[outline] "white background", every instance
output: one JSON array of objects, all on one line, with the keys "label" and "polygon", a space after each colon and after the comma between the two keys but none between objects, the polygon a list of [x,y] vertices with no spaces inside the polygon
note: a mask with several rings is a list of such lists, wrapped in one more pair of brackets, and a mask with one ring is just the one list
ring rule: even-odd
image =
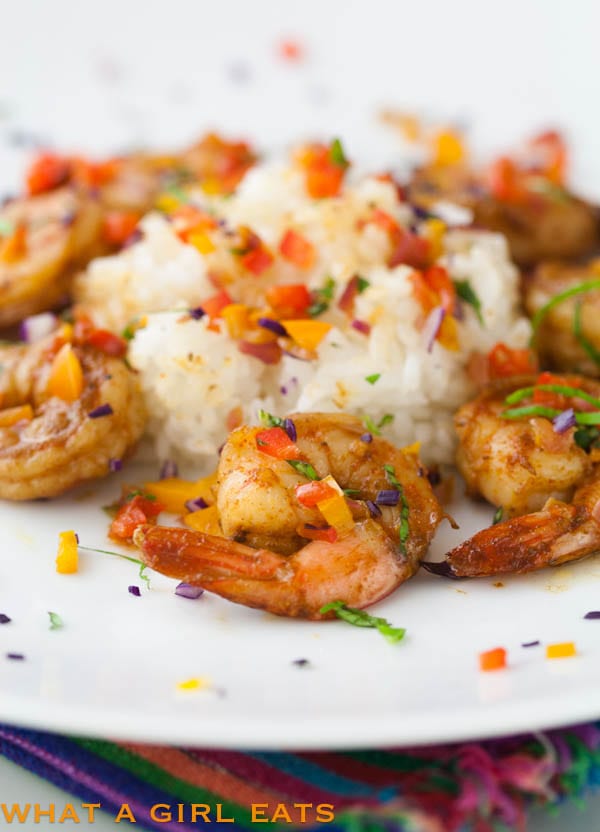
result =
[{"label": "white background", "polygon": [[[600,20],[595,0],[506,0],[499,2],[412,0],[302,0],[253,0],[249,2],[226,0],[108,0],[104,2],[3,0],[0,47],[0,193],[14,189],[23,163],[23,151],[15,149],[15,139],[93,151],[120,150],[146,144],[180,146],[209,126],[250,137],[266,147],[279,146],[299,137],[341,134],[350,153],[393,162],[397,151],[391,136],[375,125],[374,114],[385,105],[464,125],[475,146],[482,151],[505,148],[530,130],[556,125],[566,128],[574,146],[573,179],[590,194],[600,194],[600,131],[597,45]],[[59,793],[0,759],[0,799],[12,801],[61,801]],[[577,819],[571,810],[555,822],[538,818],[535,830],[591,830],[600,827],[600,809],[595,824],[591,813]],[[276,44],[288,35],[306,47],[306,60],[299,64],[285,64],[277,57]],[[95,824],[96,830],[115,828],[109,821]]]}]

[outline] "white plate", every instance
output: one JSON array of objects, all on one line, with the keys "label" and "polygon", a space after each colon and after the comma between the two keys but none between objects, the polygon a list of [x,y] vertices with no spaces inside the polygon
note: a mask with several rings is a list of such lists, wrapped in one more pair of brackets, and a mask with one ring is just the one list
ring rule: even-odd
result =
[{"label": "white plate", "polygon": [[[58,531],[76,528],[84,545],[115,549],[106,539],[107,517],[99,508],[119,494],[118,477],[70,498],[27,505],[0,503],[2,554],[0,561],[0,609],[14,620],[0,627],[0,721],[53,730],[144,741],[244,748],[333,748],[423,743],[495,735],[547,727],[600,717],[600,621],[583,621],[585,612],[600,607],[600,559],[594,559],[529,576],[502,580],[449,581],[422,572],[372,611],[407,629],[405,641],[392,647],[376,631],[354,628],[342,622],[313,623],[280,619],[235,605],[207,594],[196,602],[174,596],[175,581],[154,575],[149,592],[138,579],[136,566],[108,555],[82,553],[80,573],[71,576],[57,575],[54,564]],[[491,508],[462,502],[451,507],[462,525],[461,533],[443,526],[432,550],[437,557],[472,530],[490,522]],[[499,645],[509,648],[510,669],[482,675],[477,669],[477,653]],[[575,640],[579,654],[577,658],[547,661],[542,647],[522,648],[521,643],[539,639],[544,643]],[[177,683],[196,676],[209,677],[213,687],[195,692],[178,692]],[[48,610],[61,614],[65,627],[49,631]],[[127,593],[129,584],[141,585],[142,598]],[[25,661],[5,659],[6,652],[23,652]],[[135,469],[127,470],[125,480],[140,481]],[[293,665],[296,658],[310,659],[307,667]]]}]

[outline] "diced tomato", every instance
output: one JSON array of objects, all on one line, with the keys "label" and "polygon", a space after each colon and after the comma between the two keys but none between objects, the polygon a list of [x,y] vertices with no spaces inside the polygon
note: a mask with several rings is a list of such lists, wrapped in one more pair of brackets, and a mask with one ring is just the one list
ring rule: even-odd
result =
[{"label": "diced tomato", "polygon": [[253,274],[258,276],[271,266],[274,260],[273,256],[266,247],[262,245],[246,253],[241,256],[241,262],[244,267]]},{"label": "diced tomato", "polygon": [[297,40],[285,39],[278,44],[278,52],[283,59],[292,62],[296,62],[302,59],[304,55],[304,50],[301,44]]},{"label": "diced tomato", "polygon": [[131,540],[137,527],[155,520],[164,507],[158,502],[142,495],[137,494],[119,508],[118,512],[111,524],[109,532],[110,537],[117,540]]},{"label": "diced tomato", "polygon": [[69,179],[70,173],[70,165],[68,159],[50,152],[39,154],[31,165],[26,175],[26,183],[29,194],[34,195],[49,191],[62,185]]},{"label": "diced tomato", "polygon": [[279,285],[268,288],[266,292],[266,299],[269,305],[279,313],[283,317],[304,316],[311,303],[311,296],[309,291],[305,284],[291,284],[289,285]]},{"label": "diced tomato", "polygon": [[279,245],[279,250],[283,257],[297,266],[302,269],[311,269],[315,262],[316,254],[314,246],[302,235],[292,229],[290,229],[284,233]]},{"label": "diced tomato", "polygon": [[338,492],[330,485],[323,481],[313,481],[308,483],[295,486],[295,494],[299,503],[306,507],[313,507],[322,501],[338,495]]},{"label": "diced tomato", "polygon": [[127,211],[109,211],[105,216],[103,222],[103,236],[106,241],[113,245],[121,245],[125,243],[134,232],[139,222],[140,216],[137,212]]},{"label": "diced tomato", "polygon": [[397,243],[388,260],[388,266],[391,268],[401,264],[405,264],[417,269],[423,269],[429,264],[431,257],[431,245],[430,241],[409,231],[405,231]]},{"label": "diced tomato", "polygon": [[331,147],[323,144],[312,144],[302,149],[298,156],[298,160],[304,169],[307,191],[312,198],[323,198],[334,197],[339,194],[343,180],[348,164],[338,164],[332,158]]},{"label": "diced tomato", "polygon": [[300,536],[312,540],[323,541],[333,543],[337,541],[338,537],[338,534],[335,528],[329,526],[320,528],[306,524],[303,526],[298,527],[297,531]]},{"label": "diced tomato", "polygon": [[258,450],[268,455],[282,460],[293,459],[301,459],[302,455],[299,449],[282,428],[278,427],[274,427],[259,431],[256,435],[256,443]]},{"label": "diced tomato", "polygon": [[128,347],[127,342],[122,338],[107,330],[100,329],[96,329],[87,335],[85,342],[99,350],[105,354],[112,357],[122,357],[126,355]]},{"label": "diced tomato", "polygon": [[488,360],[490,375],[491,379],[503,378],[521,375],[528,375],[537,372],[538,368],[537,358],[531,349],[511,349],[505,344],[499,341],[492,349],[488,355]]},{"label": "diced tomato", "polygon": [[226,290],[221,290],[201,303],[201,307],[211,320],[219,317],[222,310],[227,306],[233,302]]}]

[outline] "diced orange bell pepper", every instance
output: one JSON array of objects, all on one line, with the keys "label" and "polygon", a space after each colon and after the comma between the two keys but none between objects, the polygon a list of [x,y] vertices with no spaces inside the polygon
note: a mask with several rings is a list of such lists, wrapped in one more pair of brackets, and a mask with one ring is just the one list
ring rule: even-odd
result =
[{"label": "diced orange bell pepper", "polygon": [[61,574],[72,574],[78,572],[78,546],[77,535],[73,530],[65,531],[59,533],[59,541],[56,562],[56,571]]},{"label": "diced orange bell pepper", "polygon": [[273,256],[267,248],[262,245],[242,255],[240,259],[243,267],[256,276],[260,275],[271,266],[274,261]]},{"label": "diced orange bell pepper", "polygon": [[302,458],[301,451],[282,428],[278,427],[273,427],[259,431],[256,435],[256,445],[258,450],[270,456],[283,460],[297,460]]},{"label": "diced orange bell pepper", "polygon": [[184,514],[187,510],[185,504],[188,501],[201,498],[211,506],[215,501],[215,491],[217,480],[216,470],[214,473],[197,481],[190,481],[175,477],[166,478],[155,482],[148,482],[144,484],[144,489],[149,493],[155,496],[162,505],[165,511],[175,514]]},{"label": "diced orange bell pepper", "polygon": [[11,235],[5,239],[0,247],[0,260],[5,263],[13,263],[17,262],[25,257],[28,251],[27,240],[27,226],[23,223],[18,223],[14,229]]},{"label": "diced orange bell pepper", "polygon": [[337,491],[328,483],[323,480],[317,480],[295,486],[295,495],[299,503],[306,507],[315,507],[319,502],[338,495]]},{"label": "diced orange bell pepper", "polygon": [[185,524],[196,531],[203,532],[204,534],[222,537],[223,533],[220,526],[217,506],[214,505],[185,515],[183,519]]},{"label": "diced orange bell pepper", "polygon": [[232,300],[227,291],[221,290],[201,303],[201,307],[211,320],[221,317],[221,313],[228,305],[232,304]]},{"label": "diced orange bell pepper", "polygon": [[496,671],[507,667],[507,652],[505,648],[500,647],[483,652],[479,654],[479,662],[480,670],[484,672]]},{"label": "diced orange bell pepper", "polygon": [[305,314],[311,303],[311,296],[309,291],[305,284],[289,284],[269,287],[266,292],[266,299],[270,306],[283,316],[292,316]]},{"label": "diced orange bell pepper", "polygon": [[323,321],[308,319],[296,319],[294,320],[285,320],[281,322],[290,336],[298,346],[308,350],[315,350],[333,326]]},{"label": "diced orange bell pepper", "polygon": [[207,233],[203,231],[196,230],[189,233],[187,240],[188,243],[193,246],[203,255],[212,253],[217,248]]},{"label": "diced orange bell pepper", "polygon": [[343,536],[351,532],[354,528],[355,524],[354,519],[343,494],[336,494],[318,502],[317,507],[327,523],[336,530],[339,536]]},{"label": "diced orange bell pepper", "polygon": [[307,270],[313,267],[316,259],[316,252],[314,246],[304,236],[292,229],[288,229],[284,234],[279,244],[279,251],[283,257],[301,269]]},{"label": "diced orange bell pepper", "polygon": [[25,405],[13,407],[8,409],[0,410],[0,428],[12,426],[22,421],[32,421],[34,414],[31,404],[25,404]]},{"label": "diced orange bell pepper", "polygon": [[60,349],[53,359],[47,386],[47,391],[50,396],[55,396],[70,403],[79,399],[83,391],[84,376],[81,364],[70,343],[66,343]]},{"label": "diced orange bell pepper", "polygon": [[243,304],[232,303],[226,306],[222,311],[222,316],[226,325],[228,333],[232,338],[238,339],[242,338],[251,324],[249,316],[249,311],[247,306]]},{"label": "diced orange bell pepper", "polygon": [[465,155],[464,145],[460,135],[452,130],[442,130],[434,135],[433,140],[433,163],[439,165],[445,166],[458,164],[462,161]]},{"label": "diced orange bell pepper", "polygon": [[113,357],[122,357],[126,355],[128,347],[126,340],[107,330],[99,329],[94,329],[85,337],[84,341],[102,352],[106,355]]}]

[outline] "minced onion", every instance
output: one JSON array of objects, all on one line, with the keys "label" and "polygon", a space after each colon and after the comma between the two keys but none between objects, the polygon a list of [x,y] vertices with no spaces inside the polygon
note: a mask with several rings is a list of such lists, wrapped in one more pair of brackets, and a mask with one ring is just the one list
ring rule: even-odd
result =
[{"label": "minced onion", "polygon": [[262,317],[257,320],[258,325],[272,332],[277,335],[284,337],[288,335],[287,331],[283,325],[278,321],[274,319],[266,317]]},{"label": "minced onion", "polygon": [[373,440],[373,436],[370,432],[366,432],[360,436],[360,440],[368,444],[372,442]]},{"label": "minced onion", "polygon": [[129,586],[128,587],[128,592],[132,595],[136,597],[141,597],[141,593],[140,588],[136,585],[131,585]]},{"label": "minced onion", "polygon": [[166,460],[163,464],[160,471],[159,478],[161,480],[176,477],[178,477],[178,467],[176,462],[172,460]]},{"label": "minced onion", "polygon": [[108,463],[110,472],[119,472],[122,468],[122,460],[117,458],[111,458]]},{"label": "minced onion", "polygon": [[576,425],[576,418],[573,408],[569,408],[553,418],[553,427],[555,432],[559,434],[563,434],[568,430]]},{"label": "minced onion", "polygon": [[282,425],[283,428],[292,442],[296,442],[297,438],[297,432],[296,427],[293,421],[289,418],[285,418]]},{"label": "minced onion", "polygon": [[376,496],[375,502],[377,505],[390,506],[394,506],[398,504],[400,496],[399,492],[394,489],[385,489],[378,492]]},{"label": "minced onion", "polygon": [[202,497],[198,497],[193,499],[187,500],[184,505],[188,512],[193,512],[207,508],[208,504]]},{"label": "minced onion", "polygon": [[352,328],[363,334],[367,336],[370,335],[371,327],[369,323],[365,321],[358,319],[354,319],[351,323]]},{"label": "minced onion", "polygon": [[195,586],[185,582],[180,582],[175,589],[175,594],[181,597],[193,600],[197,599],[203,595],[204,591],[201,587]]},{"label": "minced onion", "polygon": [[51,312],[47,312],[25,318],[20,325],[19,330],[19,335],[20,339],[27,343],[33,343],[42,339],[54,331],[58,325],[58,317]]},{"label": "minced onion", "polygon": [[99,406],[88,413],[89,418],[93,419],[113,415],[114,412],[110,404],[106,403]]},{"label": "minced onion", "polygon": [[440,331],[445,315],[445,310],[441,305],[432,310],[426,320],[423,331],[423,336],[428,354],[432,351],[436,339]]},{"label": "minced onion", "polygon": [[370,500],[365,500],[365,504],[372,518],[380,517],[382,514],[381,510],[374,502]]},{"label": "minced onion", "polygon": [[195,307],[197,308],[190,309],[189,312],[190,317],[195,320],[199,320],[204,317],[206,313],[202,307]]},{"label": "minced onion", "polygon": [[593,620],[600,619],[600,611],[590,611],[584,615],[584,619],[589,620]]}]

